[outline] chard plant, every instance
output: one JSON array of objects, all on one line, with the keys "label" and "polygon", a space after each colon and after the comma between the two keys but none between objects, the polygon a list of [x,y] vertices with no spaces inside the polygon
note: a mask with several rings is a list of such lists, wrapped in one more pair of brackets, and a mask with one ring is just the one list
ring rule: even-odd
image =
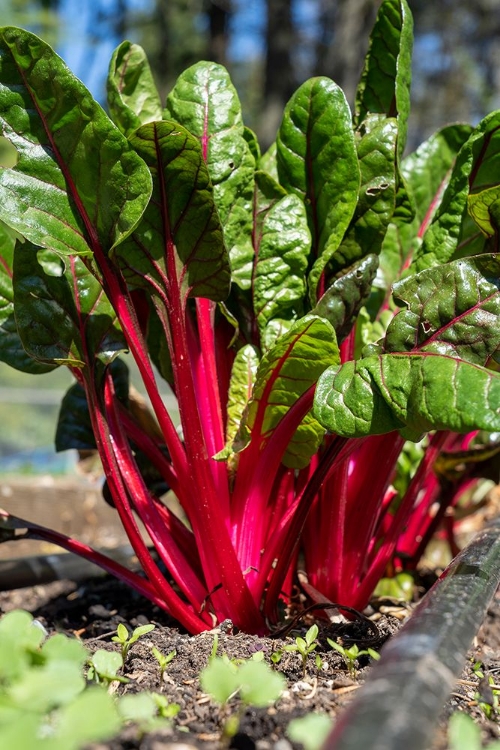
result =
[{"label": "chard plant", "polygon": [[[57,450],[98,448],[108,491],[145,575],[141,576],[74,539],[4,513],[2,538],[24,535],[50,540],[97,563],[161,606],[194,634],[228,618],[245,631],[263,633],[277,620],[279,598],[289,596],[300,554],[308,578],[302,586],[312,600],[362,608],[392,561],[414,564],[446,511],[481,474],[481,462],[499,450],[489,434],[500,429],[499,324],[500,112],[493,112],[476,127],[448,125],[404,159],[409,102],[412,19],[406,0],[383,0],[375,25],[352,113],[341,89],[327,77],[312,78],[299,88],[286,106],[275,144],[262,155],[256,136],[243,124],[238,96],[224,67],[203,61],[183,72],[164,103],[159,98],[144,51],[135,44],[122,42],[110,61],[107,114],[49,46],[23,29],[0,29],[0,129],[12,158],[0,170],[0,359],[33,374],[66,365],[76,380],[63,399],[56,435]],[[152,408],[147,420],[130,393],[127,370],[120,355],[127,351],[134,357]],[[159,393],[164,379],[177,399],[180,429]],[[182,509],[182,517],[161,501],[159,487],[171,487]],[[416,472],[398,472],[399,458],[421,454]],[[145,526],[150,546],[140,536],[137,519]],[[408,445],[424,439],[424,449],[412,452]]]}]

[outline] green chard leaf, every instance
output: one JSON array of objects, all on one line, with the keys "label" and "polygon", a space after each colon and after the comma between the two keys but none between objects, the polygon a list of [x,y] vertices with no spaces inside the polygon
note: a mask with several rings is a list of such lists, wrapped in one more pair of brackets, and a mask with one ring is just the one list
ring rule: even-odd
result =
[{"label": "green chard leaf", "polygon": [[432,268],[398,282],[394,287],[394,300],[407,306],[393,318],[388,327],[383,347],[385,353],[418,350],[438,353],[484,366],[492,359],[500,363],[500,257],[493,253],[471,258],[467,258]]},{"label": "green chard leaf", "polygon": [[424,236],[422,245],[415,260],[417,271],[434,265],[467,256],[499,250],[499,229],[498,202],[500,194],[500,110],[492,113],[482,120],[462,147],[457,157],[452,174],[440,205]]},{"label": "green chard leaf", "polygon": [[357,127],[371,114],[378,114],[397,118],[398,128],[398,142],[397,146],[398,162],[401,158],[406,144],[407,125],[410,106],[411,60],[413,44],[413,22],[411,13],[406,0],[385,0],[380,7],[370,39],[370,45],[356,96],[356,102],[354,122]]},{"label": "green chard leaf", "polygon": [[16,240],[13,231],[0,221],[0,360],[21,371],[36,374],[46,372],[54,369],[55,365],[41,364],[27,354],[19,335],[14,313],[13,267],[13,257]]},{"label": "green chard leaf", "polygon": [[0,170],[0,218],[35,244],[66,254],[87,255],[99,245],[105,252],[125,239],[133,230],[148,203],[151,192],[151,177],[145,165],[87,90],[49,46],[33,34],[19,29],[7,27],[0,30],[0,131],[17,150],[18,160],[14,167]]},{"label": "green chard leaf", "polygon": [[256,175],[256,190],[254,202],[254,267],[252,277],[253,307],[259,329],[262,334],[269,321],[274,318],[296,318],[302,315],[303,301],[306,291],[305,277],[311,240],[304,205],[298,197],[292,194],[287,195],[283,188],[264,172],[258,171]]},{"label": "green chard leaf", "polygon": [[238,350],[233,363],[228,397],[227,412],[228,412],[226,432],[226,439],[229,449],[225,455],[230,455],[233,451],[232,446],[237,434],[244,411],[251,396],[259,361],[259,355],[256,348],[249,344]]},{"label": "green chard leaf", "polygon": [[312,305],[316,303],[320,279],[326,266],[339,246],[353,216],[358,196],[360,181],[360,173],[349,106],[341,89],[328,78],[321,77],[311,79],[302,85],[292,97],[286,107],[276,143],[278,171],[281,184],[305,203],[312,240],[311,270],[309,276],[309,292]]},{"label": "green chard leaf", "polygon": [[279,181],[278,171],[277,164],[277,149],[276,142],[273,142],[266,152],[261,156],[258,162],[258,168],[266,172],[272,176],[276,181]]},{"label": "green chard leaf", "polygon": [[15,248],[13,272],[15,317],[20,337],[27,353],[41,363],[82,367],[87,365],[93,370],[97,361],[105,365],[110,363],[120,352],[126,349],[122,334],[117,325],[115,314],[100,285],[78,256],[62,258],[50,251],[40,249],[27,242]]},{"label": "green chard leaf", "polygon": [[240,102],[236,91],[225,68],[214,63],[200,62],[184,71],[178,79],[166,102],[166,116],[180,123],[200,140],[203,157],[206,162],[214,190],[214,198],[224,231],[224,239],[230,255],[233,280],[243,289],[249,289],[251,282],[250,272],[253,255],[251,232],[255,161],[252,151],[256,145],[250,146],[247,140],[248,134],[243,126]]},{"label": "green chard leaf", "polygon": [[493,359],[499,362],[500,336],[498,322],[500,311],[500,261],[497,255],[485,255],[474,258],[464,259],[423,271],[398,283],[394,291],[395,299],[407,305],[393,319],[387,329],[385,339],[374,354],[336,368],[331,368],[320,377],[316,393],[314,414],[322,424],[330,430],[346,437],[357,437],[397,430],[408,439],[418,439],[422,433],[436,429],[464,432],[476,429],[497,430],[500,423],[500,375],[483,368]]},{"label": "green chard leaf", "polygon": [[496,431],[500,430],[500,375],[471,363],[429,352],[424,353],[390,354],[368,357],[326,370],[319,378],[315,396],[314,416],[330,431],[345,437],[360,437],[399,430],[405,439],[418,440],[424,432],[432,430],[451,430],[462,434],[477,429]]},{"label": "green chard leaf", "polygon": [[459,151],[472,132],[472,126],[455,124],[444,127],[436,132],[415,151],[403,160],[401,170],[405,180],[415,200],[416,214],[411,224],[395,221],[390,225],[384,240],[381,251],[379,272],[374,286],[385,293],[399,277],[406,261],[410,262],[412,257],[418,250],[422,237],[437,211],[448,183]]},{"label": "green chard leaf", "polygon": [[371,287],[378,268],[378,255],[370,254],[347,269],[331,285],[311,312],[316,315],[326,318],[334,328],[339,343],[347,336],[356,320],[361,309],[370,295]]},{"label": "green chard leaf", "polygon": [[[316,382],[319,375],[333,362],[340,362],[339,353],[333,329],[325,319],[308,314],[292,325],[288,332],[284,333],[262,359],[258,368],[254,387],[237,440],[242,445],[245,441],[245,435],[263,446],[284,416],[302,394]],[[283,459],[285,466],[293,468],[302,468],[307,466],[312,455],[317,451],[324,435],[324,429],[310,413],[302,421],[289,444]]]},{"label": "green chard leaf", "polygon": [[230,269],[207,167],[204,162],[198,140],[183,127],[170,121],[145,124],[131,136],[130,142],[150,168],[154,179],[153,197],[142,220],[130,239],[117,248],[115,258],[126,278],[138,286],[149,286],[155,296],[159,287],[169,295],[178,287],[184,303],[189,297],[203,297],[217,301],[223,301],[229,293]]},{"label": "green chard leaf", "polygon": [[359,198],[350,227],[339,248],[332,257],[328,267],[329,273],[336,274],[342,269],[365,257],[369,253],[379,253],[386,231],[395,209],[396,187],[396,165],[397,123],[394,118],[382,119],[378,116],[369,115],[364,121],[357,139],[357,149],[361,172],[361,184]]},{"label": "green chard leaf", "polygon": [[[58,452],[69,449],[84,450],[96,449],[96,444],[87,400],[83,386],[78,383],[73,383],[66,392],[62,400],[59,412],[55,440],[55,447]],[[129,387],[129,375],[128,368],[122,360],[117,358],[110,364],[110,368],[117,397],[126,407],[128,405]]]},{"label": "green chard leaf", "polygon": [[111,58],[107,82],[107,94],[109,110],[113,120],[123,133],[127,136],[145,123],[162,120],[162,105],[145,52],[140,46],[129,41],[124,41],[118,47]]}]

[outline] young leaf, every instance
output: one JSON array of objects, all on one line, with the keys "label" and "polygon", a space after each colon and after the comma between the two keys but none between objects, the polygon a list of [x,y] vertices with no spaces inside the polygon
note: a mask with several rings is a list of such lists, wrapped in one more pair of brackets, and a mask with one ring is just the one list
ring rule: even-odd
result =
[{"label": "young leaf", "polygon": [[293,194],[287,195],[283,188],[264,172],[257,172],[254,214],[254,245],[255,255],[252,282],[254,312],[261,335],[271,318],[299,317],[302,313],[303,300],[306,291],[305,278],[311,239],[307,224],[305,207],[301,200]]},{"label": "young leaf", "polygon": [[[303,393],[316,382],[319,375],[333,362],[339,362],[339,353],[333,329],[327,321],[314,315],[307,315],[294,324],[263,357],[259,366],[251,400],[249,403],[240,434],[242,441],[244,433],[249,432],[253,441],[263,446],[283,417]],[[285,466],[296,468],[301,468],[307,465],[311,457],[317,450],[325,431],[309,413],[304,419],[291,439],[283,459]]]},{"label": "young leaf", "polygon": [[311,302],[315,304],[318,293],[318,283],[325,267],[338,247],[353,216],[359,191],[360,174],[351,121],[351,113],[343,92],[332,80],[323,77],[310,79],[300,87],[287,104],[277,138],[277,159],[280,182],[287,190],[296,194],[304,201],[307,210],[309,226],[312,235],[313,263],[309,279]]},{"label": "young leaf", "polygon": [[362,307],[370,294],[371,286],[378,269],[378,256],[370,254],[350,267],[338,278],[334,281],[313,309],[311,313],[327,319],[335,330],[338,343],[342,341],[350,331]]},{"label": "young leaf", "polygon": [[40,362],[81,367],[87,364],[93,368],[96,359],[105,364],[110,363],[125,347],[122,335],[116,324],[116,317],[99,283],[90,273],[82,261],[76,256],[61,259],[56,254],[41,250],[27,242],[16,248],[14,259],[14,298],[18,330],[26,351]]},{"label": "young leaf", "polygon": [[421,239],[432,220],[441,202],[459,151],[472,132],[472,127],[464,124],[453,124],[445,127],[435,133],[414,152],[404,159],[401,166],[401,172],[415,199],[416,215],[411,223],[396,222],[390,226],[384,240],[380,258],[380,269],[375,286],[386,291],[399,276],[407,258],[411,258],[420,246]]},{"label": "young leaf", "polygon": [[154,177],[154,189],[152,201],[132,237],[116,250],[116,258],[125,276],[139,286],[148,285],[155,295],[162,288],[168,296],[178,293],[185,304],[187,297],[201,296],[214,300],[224,300],[229,291],[230,273],[227,255],[223,242],[220,222],[215,205],[208,172],[203,160],[199,143],[187,130],[175,123],[164,121],[143,125],[129,141],[149,166]]},{"label": "young leaf", "polygon": [[243,414],[251,395],[259,362],[259,356],[256,349],[250,345],[246,345],[237,352],[232,368],[227,407],[227,416],[226,439],[228,444],[231,445],[236,436],[241,420]]},{"label": "young leaf", "polygon": [[238,677],[240,684],[240,694],[243,701],[248,705],[259,707],[263,707],[278,700],[286,685],[285,678],[279,673],[270,669],[268,665],[261,661],[250,660],[243,663],[238,671]]},{"label": "young leaf", "polygon": [[432,268],[397,283],[394,288],[394,298],[407,306],[393,318],[388,328],[383,347],[384,352],[398,352],[415,350],[430,351],[485,366],[491,358],[499,363],[500,333],[500,259],[496,254],[468,258]]},{"label": "young leaf", "polygon": [[225,68],[214,63],[200,62],[184,71],[178,79],[166,102],[166,116],[181,124],[200,140],[202,151],[214,188],[214,198],[224,231],[224,240],[229,251],[234,281],[242,288],[249,288],[250,280],[247,271],[253,255],[251,239],[255,160],[245,134],[238,95]]},{"label": "young leaf", "polygon": [[315,396],[314,415],[329,431],[345,437],[359,437],[399,430],[404,437],[415,440],[424,432],[432,430],[449,430],[462,433],[477,429],[495,431],[500,429],[500,375],[467,362],[436,354],[389,354],[368,357],[326,370],[319,378]]},{"label": "young leaf", "polygon": [[363,258],[369,253],[378,253],[395,209],[396,189],[396,149],[398,133],[396,120],[392,118],[383,119],[375,115],[369,115],[363,122],[360,138],[357,143],[357,149],[361,172],[360,195],[350,227],[339,248],[331,260],[328,270],[333,274]]},{"label": "young leaf", "polygon": [[111,58],[107,83],[107,92],[108,104],[111,116],[122,132],[127,136],[144,124],[162,119],[162,106],[145,52],[140,46],[125,40],[118,47]]},{"label": "young leaf", "polygon": [[105,251],[118,244],[131,233],[147,205],[151,192],[151,177],[146,167],[88,91],[47,44],[34,35],[21,29],[7,27],[0,30],[0,125],[4,135],[18,150],[18,162],[14,168],[0,170],[0,217],[35,244],[67,254],[89,254],[89,248],[99,244]]},{"label": "young leaf", "polygon": [[[497,188],[500,184],[498,176],[498,154],[500,150],[500,112],[496,111],[490,114],[480,122],[459,152],[453,172],[439,208],[432,222],[424,236],[423,244],[416,258],[416,266],[419,270],[460,257],[477,254],[485,250],[498,251],[498,228],[494,203],[498,196]],[[485,205],[490,229],[484,234],[482,224],[484,220],[483,212]],[[479,225],[467,214],[468,204],[479,219]],[[488,196],[479,197],[486,187],[489,191]]]},{"label": "young leaf", "polygon": [[406,142],[407,124],[410,105],[411,59],[413,43],[413,22],[411,13],[406,0],[386,0],[381,4],[371,36],[369,48],[356,97],[355,123],[358,127],[369,114],[384,114],[388,117],[396,117],[398,122],[398,160],[402,157]]}]

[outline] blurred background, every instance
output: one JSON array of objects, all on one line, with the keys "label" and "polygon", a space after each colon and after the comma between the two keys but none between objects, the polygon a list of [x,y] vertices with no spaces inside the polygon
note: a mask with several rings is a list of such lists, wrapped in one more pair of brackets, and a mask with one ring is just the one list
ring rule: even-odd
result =
[{"label": "blurred background", "polygon": [[[113,49],[125,38],[142,45],[147,52],[160,91],[165,97],[181,70],[202,58],[226,64],[240,95],[246,124],[255,129],[264,148],[274,140],[283,106],[297,86],[312,75],[329,75],[344,89],[351,106],[380,0],[0,0],[0,25],[17,25],[34,32],[50,43],[104,106],[107,69]],[[409,152],[439,127],[454,121],[478,122],[487,112],[500,107],[500,0],[410,0],[415,23],[412,104],[408,148]],[[59,401],[72,379],[64,369],[44,376],[27,376],[0,364],[0,475],[66,472],[74,466],[74,456],[54,454],[53,441]]]}]

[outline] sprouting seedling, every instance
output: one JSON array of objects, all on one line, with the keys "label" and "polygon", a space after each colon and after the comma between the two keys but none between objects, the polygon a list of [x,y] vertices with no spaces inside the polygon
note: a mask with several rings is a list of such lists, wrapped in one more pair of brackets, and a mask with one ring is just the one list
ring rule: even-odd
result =
[{"label": "sprouting seedling", "polygon": [[295,651],[300,654],[302,661],[303,672],[305,675],[307,658],[310,653],[316,649],[318,644],[316,640],[318,633],[318,626],[314,623],[308,630],[305,635],[305,638],[300,637],[296,637],[294,644],[286,645],[283,650],[291,652]]},{"label": "sprouting seedling", "polygon": [[173,660],[176,655],[176,651],[175,649],[171,651],[166,655],[161,653],[157,648],[153,646],[151,652],[158,662],[160,669],[160,682],[163,682],[163,678],[166,670],[167,665]]},{"label": "sprouting seedling", "polygon": [[142,636],[152,631],[156,627],[152,624],[148,624],[136,627],[130,637],[129,636],[128,628],[120,622],[117,628],[117,635],[112,637],[111,641],[121,643],[121,651],[123,662],[125,663],[128,653],[132,645]]},{"label": "sprouting seedling", "polygon": [[351,674],[355,674],[356,670],[356,663],[359,657],[366,655],[375,660],[380,660],[380,654],[371,648],[364,650],[360,650],[356,643],[349,647],[346,647],[336,642],[329,638],[327,638],[329,645],[336,651],[341,654],[343,658],[348,670]]},{"label": "sprouting seedling", "polygon": [[123,656],[115,651],[109,651],[102,649],[98,649],[92,656],[90,660],[90,666],[88,672],[88,679],[102,684],[109,685],[114,681],[125,683],[130,682],[127,678],[117,674],[118,670],[123,667]]},{"label": "sprouting seedling", "polygon": [[284,677],[280,674],[271,670],[269,666],[263,661],[252,658],[238,665],[225,656],[212,658],[207,666],[201,671],[200,680],[203,691],[209,694],[217,702],[222,705],[227,705],[232,697],[239,695],[241,702],[240,710],[225,721],[223,728],[223,735],[227,739],[234,735],[238,730],[242,713],[247,706],[263,707],[272,703],[279,698],[285,685]]}]

